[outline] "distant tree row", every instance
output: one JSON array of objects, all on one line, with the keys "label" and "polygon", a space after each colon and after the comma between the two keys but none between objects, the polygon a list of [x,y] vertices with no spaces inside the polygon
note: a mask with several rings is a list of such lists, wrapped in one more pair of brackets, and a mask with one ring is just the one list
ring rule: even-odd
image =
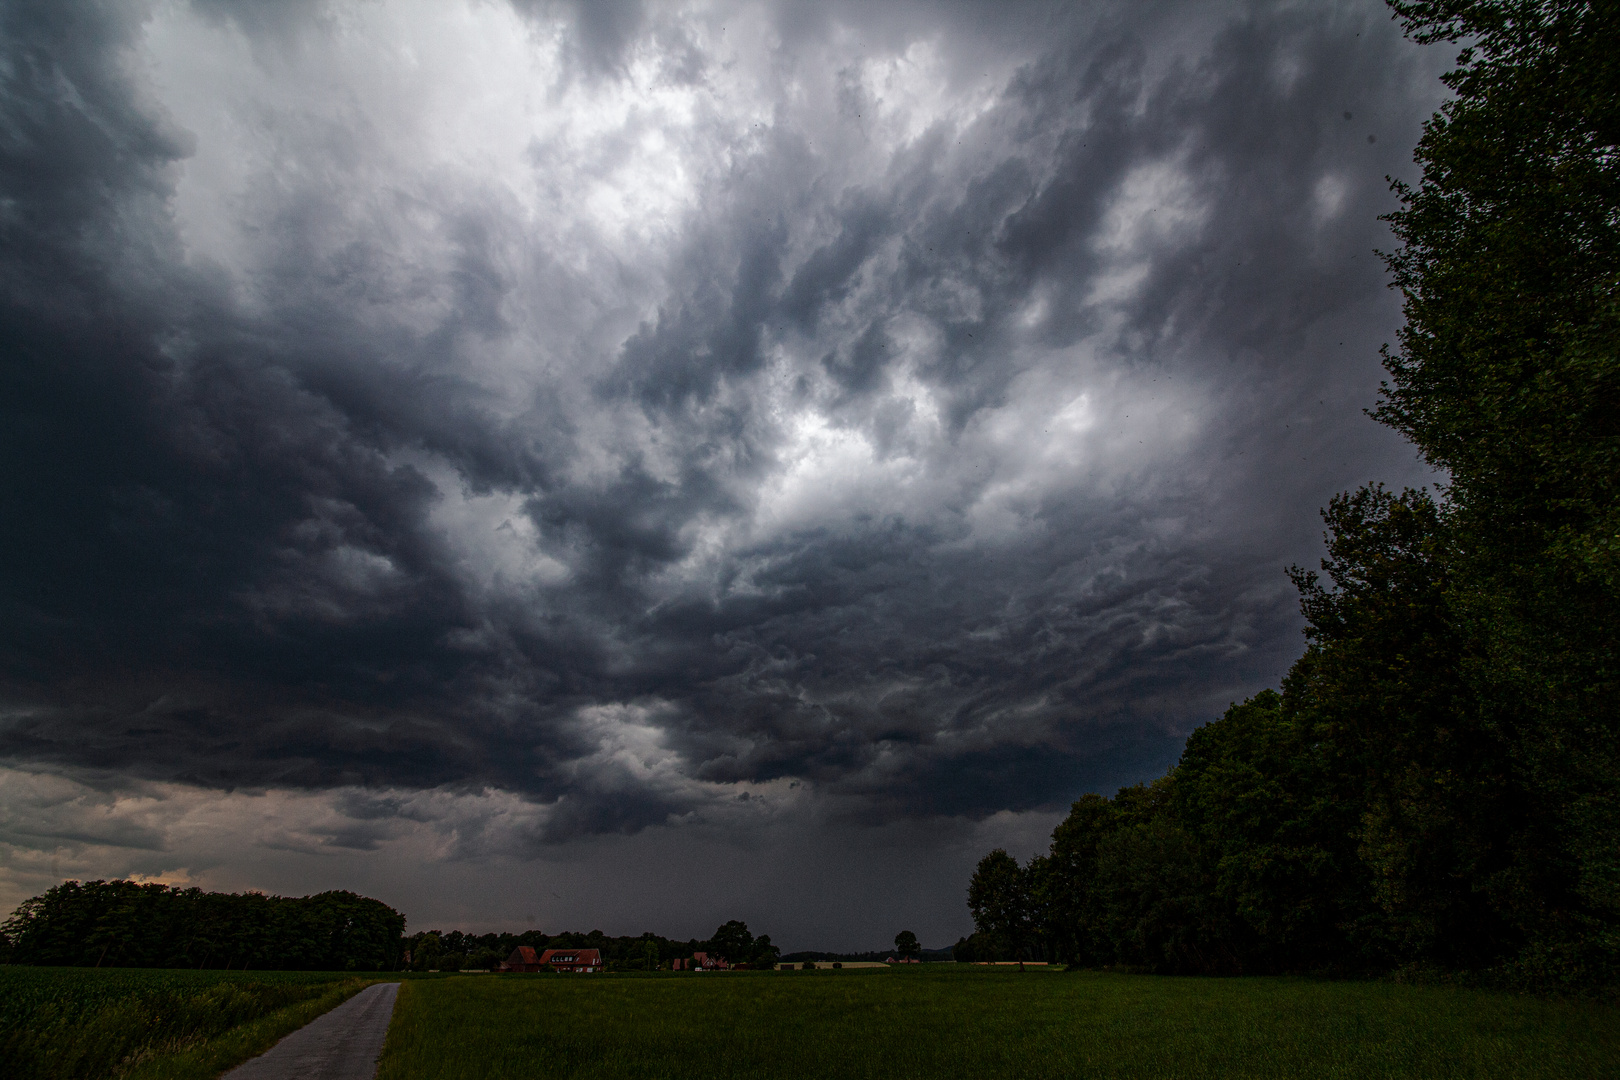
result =
[{"label": "distant tree row", "polygon": [[756,968],[774,967],[780,952],[767,935],[753,936],[744,921],[732,920],[718,928],[709,940],[676,941],[649,932],[636,936],[609,936],[598,930],[548,935],[542,931],[474,935],[456,931],[425,931],[404,939],[410,967],[415,970],[486,970],[507,959],[517,947],[527,945],[539,951],[549,948],[593,948],[599,950],[609,970],[658,970],[676,959],[689,959],[698,951],[719,955],[734,964]]},{"label": "distant tree row", "polygon": [[24,902],[0,927],[0,962],[32,965],[287,970],[439,970],[490,969],[518,948],[597,948],[612,970],[655,970],[702,950],[750,968],[774,967],[780,952],[768,935],[754,936],[743,921],[727,921],[707,940],[676,941],[653,934],[610,937],[599,931],[548,935],[542,931],[477,935],[431,931],[404,936],[405,916],[379,901],[344,891],[294,898],[248,893],[228,894],[131,881],[68,881]]},{"label": "distant tree row", "polygon": [[894,948],[880,951],[852,952],[834,952],[807,950],[783,955],[780,959],[785,962],[824,962],[879,962],[894,958],[907,958],[921,960],[947,960],[952,958],[952,949],[923,949],[914,932],[906,930],[895,935]]},{"label": "distant tree row", "polygon": [[402,955],[403,915],[379,901],[341,890],[293,899],[256,893],[227,894],[126,881],[65,882],[23,903],[0,927],[0,960],[32,965],[318,970],[394,970]]},{"label": "distant tree row", "polygon": [[1470,43],[1445,81],[1456,95],[1427,125],[1416,156],[1424,172],[1417,188],[1395,184],[1402,206],[1389,219],[1402,248],[1387,259],[1407,315],[1377,418],[1405,434],[1448,479],[1441,498],[1371,486],[1335,498],[1327,509],[1327,576],[1293,570],[1307,624],[1307,649],[1283,681],[1193,734],[1178,765],[1159,782],[1077,801],[1044,855],[1023,866],[999,850],[981,861],[968,892],[977,932],[958,946],[963,959],[1035,957],[1190,972],[1363,971],[1408,967],[1479,972],[1522,985],[1612,984],[1620,974],[1620,414],[1620,17],[1620,6],[1569,0],[1393,0],[1413,39]]}]

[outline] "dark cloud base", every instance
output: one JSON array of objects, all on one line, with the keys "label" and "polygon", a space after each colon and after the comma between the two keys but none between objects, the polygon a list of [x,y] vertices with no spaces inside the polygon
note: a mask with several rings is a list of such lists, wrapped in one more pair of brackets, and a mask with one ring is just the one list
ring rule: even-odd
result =
[{"label": "dark cloud base", "polygon": [[[1376,381],[1375,346],[1393,330],[1372,224],[1432,102],[1426,57],[1401,41],[1378,8],[1130,6],[1083,22],[1062,8],[1017,7],[1026,35],[946,40],[950,64],[1027,48],[991,109],[958,131],[942,124],[897,152],[885,175],[832,192],[813,134],[784,121],[689,218],[658,311],[585,370],[513,407],[464,374],[467,350],[508,339],[526,282],[503,253],[500,209],[470,197],[442,208],[452,249],[446,311],[428,328],[360,316],[386,298],[388,258],[361,239],[330,253],[304,230],[334,196],[312,187],[265,208],[263,303],[245,305],[227,269],[186,257],[173,192],[195,142],[154,104],[130,64],[146,15],[119,5],[15,3],[4,10],[0,210],[0,757],[205,785],[496,787],[571,806],[556,832],[632,831],[692,809],[690,792],[603,781],[589,709],[639,708],[694,782],[733,783],[800,777],[846,797],[866,821],[1042,808],[1163,769],[1190,727],[1275,678],[1300,645],[1282,566],[1311,555],[1314,508],[1335,490],[1403,466],[1404,452],[1357,415]],[[1123,455],[1092,484],[1050,486],[1025,499],[1016,536],[982,541],[974,517],[996,481],[973,476],[973,440],[1043,357],[1085,347],[1071,384],[1182,385],[1203,410],[1191,445],[1168,465]],[[747,520],[791,454],[766,392],[787,363],[805,406],[897,455],[909,429],[896,380],[916,379],[940,402],[943,434],[919,459],[943,494],[923,511],[860,512],[730,542],[706,581],[671,589],[669,576],[698,555],[702,525]],[[491,592],[470,589],[432,516],[443,495],[425,460],[448,462],[472,494],[515,493],[528,520],[569,554],[567,583]],[[580,7],[575,78],[615,80],[637,41],[686,42],[670,19],[634,5]],[[1136,284],[1116,303],[1094,299],[1120,267],[1108,240],[1132,177],[1168,161],[1177,179],[1165,203],[1197,208],[1180,227],[1133,226]],[[872,39],[977,18],[969,9],[820,15],[792,6],[780,13],[784,54],[867,18]],[[619,445],[613,475],[578,480],[608,418],[631,417],[661,439],[662,464]],[[266,40],[322,32],[318,4],[246,18],[250,6],[203,5],[201,12]],[[1207,48],[1177,51],[1172,40],[1188,17],[1210,23]],[[839,100],[852,125],[873,108],[852,82]],[[904,344],[915,322],[938,335],[926,353]],[[1038,432],[1021,432],[1028,460],[1043,452]]]}]

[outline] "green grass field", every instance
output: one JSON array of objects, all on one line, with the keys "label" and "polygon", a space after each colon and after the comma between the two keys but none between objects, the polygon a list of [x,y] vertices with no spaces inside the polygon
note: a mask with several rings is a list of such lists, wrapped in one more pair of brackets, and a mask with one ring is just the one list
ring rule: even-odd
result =
[{"label": "green grass field", "polygon": [[342,973],[260,972],[13,967],[0,965],[0,1075],[7,1080],[208,1080],[231,1066],[268,1048],[279,1038],[331,1008],[377,978],[358,979]]},{"label": "green grass field", "polygon": [[482,976],[403,984],[377,1080],[460,1080],[526,1077],[883,1078],[1088,1077],[1171,1078],[1604,1078],[1620,1077],[1620,1009],[1608,1004],[1546,1000],[1448,988],[1289,979],[1212,979],[949,968],[942,969],[657,976]]}]

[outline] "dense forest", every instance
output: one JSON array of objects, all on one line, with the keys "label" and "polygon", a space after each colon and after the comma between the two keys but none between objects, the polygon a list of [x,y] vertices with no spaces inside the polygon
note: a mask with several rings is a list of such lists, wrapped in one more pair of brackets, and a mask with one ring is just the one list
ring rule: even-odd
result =
[{"label": "dense forest", "polygon": [[394,970],[399,964],[405,918],[379,901],[341,890],[293,899],[256,893],[227,894],[132,881],[67,881],[25,902],[0,927],[0,961],[23,964],[76,966],[309,970]]},{"label": "dense forest", "polygon": [[1326,509],[1325,576],[1295,568],[1308,642],[1278,691],[1264,690],[1193,733],[1177,766],[1159,781],[1077,801],[1045,854],[1022,866],[1001,850],[982,860],[968,890],[977,932],[957,946],[960,959],[1034,957],[1182,972],[1463,972],[1502,983],[1545,987],[1613,984],[1620,973],[1620,740],[1616,602],[1620,576],[1620,260],[1620,6],[1561,0],[1393,0],[1391,6],[1414,41],[1465,45],[1446,81],[1454,96],[1428,123],[1414,157],[1423,170],[1418,185],[1393,184],[1401,207],[1387,218],[1400,246],[1384,258],[1404,299],[1405,322],[1375,418],[1404,434],[1447,479],[1438,494],[1370,485],[1335,498]]}]

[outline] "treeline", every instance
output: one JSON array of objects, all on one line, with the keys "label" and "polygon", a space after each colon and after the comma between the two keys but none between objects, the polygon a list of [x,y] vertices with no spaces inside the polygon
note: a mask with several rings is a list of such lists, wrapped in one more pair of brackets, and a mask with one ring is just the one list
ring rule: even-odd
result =
[{"label": "treeline", "polygon": [[23,903],[0,927],[0,961],[18,964],[105,967],[353,971],[394,970],[400,965],[405,918],[379,901],[341,890],[294,898],[253,893],[227,894],[132,881],[67,881]]},{"label": "treeline", "polygon": [[669,967],[673,959],[689,959],[700,951],[720,956],[736,965],[758,968],[775,967],[780,951],[767,935],[754,936],[743,921],[732,920],[717,928],[711,939],[679,941],[648,932],[637,936],[609,936],[598,930],[548,935],[542,931],[474,935],[458,931],[429,931],[410,936],[405,943],[411,969],[420,971],[487,970],[506,960],[517,947],[528,945],[538,952],[550,948],[597,948],[609,970],[656,970]]},{"label": "treeline", "polygon": [[[887,959],[896,958],[902,955],[898,949],[892,948],[886,950],[850,953],[846,952],[802,951],[786,954],[781,957],[782,962],[881,962]],[[949,947],[937,949],[919,949],[909,954],[922,962],[950,961],[954,959],[955,950]]]},{"label": "treeline", "polygon": [[611,970],[656,970],[701,951],[721,956],[737,966],[774,967],[780,952],[768,935],[753,936],[745,922],[732,920],[717,928],[711,939],[679,941],[652,934],[610,937],[598,931],[549,935],[542,931],[475,935],[458,931],[427,931],[405,936],[405,916],[379,901],[341,890],[292,899],[255,893],[228,894],[130,881],[68,881],[24,902],[0,927],[0,963],[67,966],[255,970],[363,971],[392,970],[487,970],[506,960],[517,947],[598,949]]},{"label": "treeline", "polygon": [[1399,349],[1384,357],[1392,379],[1375,417],[1405,434],[1448,479],[1441,496],[1367,486],[1329,505],[1325,578],[1296,569],[1308,647],[1280,687],[1257,695],[1191,735],[1179,764],[1159,782],[1080,800],[1053,836],[1050,852],[1022,867],[999,850],[982,860],[968,893],[978,931],[958,945],[963,959],[1029,956],[1185,972],[1384,971],[1401,967],[1474,972],[1527,986],[1613,984],[1620,969],[1620,501],[1620,7],[1565,0],[1397,0],[1391,4],[1417,42],[1470,42],[1446,81],[1456,96],[1427,125],[1416,156],[1424,171],[1418,187],[1395,184],[1402,208],[1388,218],[1402,247],[1385,258],[1406,301]]}]

